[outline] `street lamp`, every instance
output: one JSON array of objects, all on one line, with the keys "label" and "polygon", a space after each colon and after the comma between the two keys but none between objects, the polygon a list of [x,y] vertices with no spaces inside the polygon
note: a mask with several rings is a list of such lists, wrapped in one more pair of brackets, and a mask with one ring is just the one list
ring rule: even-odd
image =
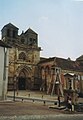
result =
[{"label": "street lamp", "polygon": [[13,80],[14,84],[14,92],[13,101],[15,101],[15,96],[16,84],[16,74],[14,77],[14,82]]},{"label": "street lamp", "polygon": [[55,84],[57,85],[57,89],[58,99],[58,107],[60,107],[60,82],[58,81],[57,80]]}]

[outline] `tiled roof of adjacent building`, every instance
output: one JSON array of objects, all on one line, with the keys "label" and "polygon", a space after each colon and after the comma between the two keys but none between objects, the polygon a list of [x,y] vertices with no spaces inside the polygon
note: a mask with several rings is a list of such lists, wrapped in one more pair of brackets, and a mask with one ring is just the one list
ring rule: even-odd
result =
[{"label": "tiled roof of adjacent building", "polygon": [[39,62],[39,64],[40,64],[48,62],[54,61],[56,65],[56,67],[59,67],[64,70],[71,70],[83,72],[83,64],[78,61],[74,61],[67,59],[57,57],[53,57],[51,58],[45,59]]},{"label": "tiled roof of adjacent building", "polygon": [[74,61],[66,59],[58,58],[56,58],[56,63],[58,67],[60,67],[65,70],[70,70],[79,71],[83,71],[83,66],[81,66],[79,62]]},{"label": "tiled roof of adjacent building", "polygon": [[48,62],[53,61],[54,61],[55,57],[48,57],[50,58],[40,59],[40,60],[39,64]]}]

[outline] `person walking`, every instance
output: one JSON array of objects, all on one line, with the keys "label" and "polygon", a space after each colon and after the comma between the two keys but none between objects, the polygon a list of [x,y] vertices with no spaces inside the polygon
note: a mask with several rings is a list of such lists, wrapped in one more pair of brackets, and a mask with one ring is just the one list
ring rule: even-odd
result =
[{"label": "person walking", "polygon": [[72,103],[71,98],[69,98],[68,103],[68,108],[71,112],[72,110]]}]

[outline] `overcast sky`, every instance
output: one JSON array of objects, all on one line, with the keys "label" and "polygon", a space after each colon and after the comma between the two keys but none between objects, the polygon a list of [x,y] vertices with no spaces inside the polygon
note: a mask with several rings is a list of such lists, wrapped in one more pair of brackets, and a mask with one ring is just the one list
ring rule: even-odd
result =
[{"label": "overcast sky", "polygon": [[41,52],[41,56],[44,57],[51,57],[58,56],[56,57],[66,58],[70,57],[73,61],[74,60],[78,57],[83,54],[83,4],[82,0],[0,0],[0,31],[4,25],[9,23],[10,22],[17,26],[19,29],[19,35],[23,29],[25,32],[29,27],[33,29],[34,31],[38,33],[39,39],[39,46],[44,50],[42,51]]}]

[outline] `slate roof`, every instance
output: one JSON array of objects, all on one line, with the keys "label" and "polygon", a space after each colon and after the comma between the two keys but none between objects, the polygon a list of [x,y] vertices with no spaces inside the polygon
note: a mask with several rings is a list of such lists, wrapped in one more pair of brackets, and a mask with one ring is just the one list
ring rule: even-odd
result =
[{"label": "slate roof", "polygon": [[48,62],[55,61],[56,65],[56,67],[59,67],[64,70],[71,70],[83,72],[83,64],[78,61],[74,61],[67,59],[55,57],[51,57],[53,58],[49,58],[41,61],[38,63],[40,64]]},{"label": "slate roof", "polygon": [[83,61],[83,55],[82,55],[75,60],[79,61]]},{"label": "slate roof", "polygon": [[18,29],[20,28],[18,28],[14,25],[11,23],[6,24],[4,27],[3,27],[1,31],[6,27],[12,27]]},{"label": "slate roof", "polygon": [[0,41],[0,46],[2,47],[11,48],[11,46],[10,46],[1,40]]},{"label": "slate roof", "polygon": [[24,32],[26,33],[25,34],[29,33],[38,34],[30,28]]}]

